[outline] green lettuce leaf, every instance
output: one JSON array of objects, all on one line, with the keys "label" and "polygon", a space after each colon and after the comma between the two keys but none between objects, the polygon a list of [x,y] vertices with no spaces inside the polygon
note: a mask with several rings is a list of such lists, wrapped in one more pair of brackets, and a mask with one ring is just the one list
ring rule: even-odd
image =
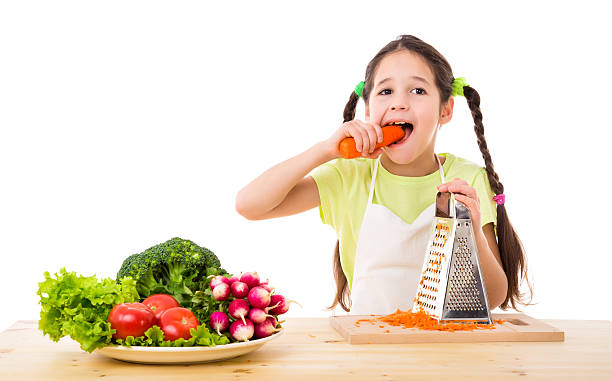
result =
[{"label": "green lettuce leaf", "polygon": [[203,325],[198,326],[195,330],[193,327],[190,331],[192,337],[187,340],[180,338],[174,341],[168,341],[164,340],[164,332],[156,325],[146,331],[144,336],[137,337],[129,336],[124,340],[122,339],[118,339],[113,341],[120,345],[128,347],[135,346],[148,346],[171,347],[182,347],[205,346],[212,347],[212,346],[228,344],[230,342],[229,338],[225,335],[220,336],[214,332],[212,333]]},{"label": "green lettuce leaf", "polygon": [[72,272],[67,272],[63,267],[59,273],[54,274],[55,278],[47,272],[44,273],[45,280],[39,283],[39,289],[37,293],[40,297],[41,313],[40,311],[39,329],[54,341],[59,341],[62,337],[67,336],[78,342],[83,350],[91,353],[95,349],[108,345],[111,341],[114,331],[107,320],[108,314],[114,305],[127,302],[139,302],[139,296],[136,290],[136,281],[129,277],[123,278],[118,285],[114,279],[109,278],[98,281],[95,276],[85,277]]}]

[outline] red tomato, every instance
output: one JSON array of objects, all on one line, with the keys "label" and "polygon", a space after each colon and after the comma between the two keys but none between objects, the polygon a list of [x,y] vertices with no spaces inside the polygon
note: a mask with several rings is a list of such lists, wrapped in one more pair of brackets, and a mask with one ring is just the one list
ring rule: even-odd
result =
[{"label": "red tomato", "polygon": [[147,297],[142,303],[150,308],[154,312],[157,322],[162,314],[166,310],[173,307],[178,307],[180,306],[178,302],[175,298],[170,295],[164,294],[157,294]]},{"label": "red tomato", "polygon": [[200,325],[194,314],[188,309],[181,307],[174,307],[166,310],[161,316],[158,322],[158,324],[164,333],[164,340],[174,341],[181,337],[187,340],[191,337],[190,328],[196,328]]},{"label": "red tomato", "polygon": [[115,339],[119,338],[124,339],[128,336],[132,336],[136,337],[143,336],[145,332],[155,324],[155,315],[151,309],[142,303],[123,303],[114,306],[108,316],[108,320],[111,324],[111,328],[116,330],[116,333],[112,335]]}]

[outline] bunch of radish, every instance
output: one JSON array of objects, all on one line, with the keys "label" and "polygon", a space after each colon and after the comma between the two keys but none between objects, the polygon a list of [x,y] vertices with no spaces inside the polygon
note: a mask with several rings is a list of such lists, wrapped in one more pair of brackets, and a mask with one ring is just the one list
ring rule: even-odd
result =
[{"label": "bunch of radish", "polygon": [[230,335],[237,341],[247,341],[252,338],[258,339],[267,337],[279,331],[277,316],[288,312],[290,303],[300,304],[295,301],[285,299],[281,294],[274,294],[274,288],[269,286],[268,281],[262,283],[257,272],[247,272],[230,278],[223,276],[213,276],[210,282],[210,287],[214,300],[221,302],[229,302],[226,313],[222,311],[213,312],[210,317],[210,327],[220,335],[229,328]]}]

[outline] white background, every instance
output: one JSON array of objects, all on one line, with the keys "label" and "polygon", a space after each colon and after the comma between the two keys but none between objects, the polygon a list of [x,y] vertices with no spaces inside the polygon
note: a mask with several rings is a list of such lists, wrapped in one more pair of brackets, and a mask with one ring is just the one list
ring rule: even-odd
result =
[{"label": "white background", "polygon": [[[406,0],[397,2],[209,2],[107,1],[1,2],[0,9],[0,251],[1,331],[19,319],[39,319],[37,288],[44,271],[56,272],[62,267],[81,274],[114,277],[124,258],[177,235],[212,249],[230,272],[257,271],[283,294],[300,301],[305,309],[293,307],[288,316],[326,316],[334,294],[332,254],[336,239],[334,229],[321,223],[316,209],[300,215],[268,221],[247,221],[235,211],[235,196],[241,188],[266,169],[301,152],[332,134],[341,124],[343,108],[354,86],[363,78],[367,63],[384,45],[401,34],[413,34],[436,47],[451,63],[455,77],[464,76],[481,95],[486,137],[496,170],[506,190],[508,214],[526,248],[536,305],[523,310],[535,318],[576,319],[612,319],[609,301],[611,257],[609,246],[608,146],[610,137],[609,94],[612,87],[609,14],[586,0],[570,6],[557,2],[515,2],[504,7],[488,2],[427,5]],[[465,98],[456,98],[454,119],[440,132],[436,152],[451,152],[483,165]],[[363,103],[359,103],[358,118],[363,119]]]}]

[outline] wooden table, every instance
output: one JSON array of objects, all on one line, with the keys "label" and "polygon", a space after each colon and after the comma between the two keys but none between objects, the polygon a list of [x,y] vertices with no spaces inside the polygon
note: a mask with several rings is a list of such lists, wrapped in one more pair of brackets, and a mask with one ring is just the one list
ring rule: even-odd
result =
[{"label": "wooden table", "polygon": [[89,379],[120,380],[235,380],[246,379],[272,381],[277,380],[388,380],[413,379],[434,380],[438,379],[471,380],[527,379],[568,380],[612,380],[612,322],[599,320],[542,320],[565,331],[565,342],[501,342],[497,343],[358,345],[347,344],[331,327],[328,318],[287,318],[284,334],[255,352],[235,359],[217,363],[186,365],[141,365],[122,362],[82,351],[76,342],[66,337],[56,344],[41,334],[35,321],[19,321],[0,335],[0,380],[84,380]]}]

